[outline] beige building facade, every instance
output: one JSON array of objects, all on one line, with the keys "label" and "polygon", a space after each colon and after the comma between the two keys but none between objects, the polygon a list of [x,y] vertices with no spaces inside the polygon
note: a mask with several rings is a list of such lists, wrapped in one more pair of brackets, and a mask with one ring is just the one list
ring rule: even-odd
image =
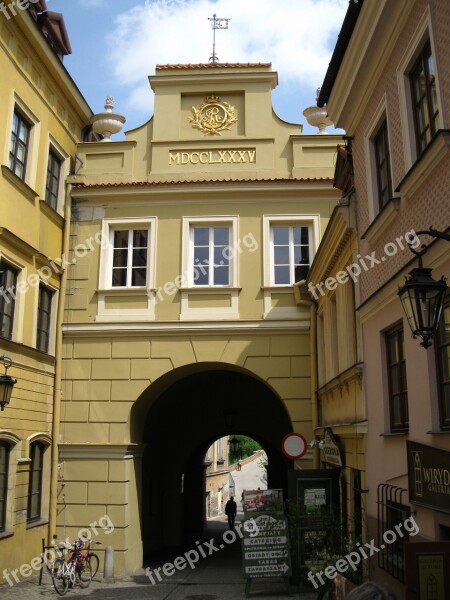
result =
[{"label": "beige building facade", "polygon": [[213,518],[224,514],[225,505],[234,491],[229,466],[229,452],[228,443],[229,437],[226,436],[215,441],[207,451],[204,460],[204,464],[206,468],[206,485],[205,489],[206,495],[205,502],[206,518]]},{"label": "beige building facade", "polygon": [[[185,532],[202,528],[206,519],[204,454],[214,441],[231,433],[250,435],[267,451],[269,487],[287,487],[287,470],[295,465],[281,454],[281,439],[292,430],[312,439],[311,402],[313,390],[310,374],[310,302],[296,298],[294,283],[305,277],[339,194],[332,188],[333,160],[339,136],[303,135],[300,125],[285,123],[272,112],[271,93],[278,79],[270,64],[236,64],[161,65],[149,79],[155,95],[154,116],[140,128],[126,133],[125,141],[79,144],[77,174],[70,180],[73,209],[70,268],[64,325],[63,399],[61,416],[60,449],[64,487],[60,489],[59,530],[71,536],[80,528],[106,514],[114,525],[114,533],[99,539],[115,546],[117,573],[129,573],[142,566],[144,555],[160,547],[179,544]],[[310,452],[299,463],[303,468],[313,465]]]},{"label": "beige building facade", "polygon": [[412,336],[397,293],[409,271],[418,264],[408,248],[408,241],[417,251],[423,242],[430,246],[423,258],[424,267],[432,268],[434,280],[450,274],[449,245],[447,241],[414,233],[431,228],[446,232],[450,224],[450,207],[448,196],[450,177],[449,127],[450,123],[450,66],[448,50],[450,7],[444,0],[351,3],[346,17],[344,38],[336,49],[323,84],[319,105],[326,103],[329,117],[347,132],[354,175],[358,263],[360,267],[356,308],[361,329],[364,391],[368,423],[365,484],[367,537],[383,545],[384,533],[413,516],[417,526],[395,542],[386,543],[377,556],[370,559],[370,578],[385,584],[402,598],[448,598],[449,588],[447,561],[427,572],[421,566],[420,554],[442,552],[448,562],[450,533],[449,342],[449,309],[447,300],[433,345],[425,351]]},{"label": "beige building facade", "polygon": [[82,138],[82,130],[89,121],[91,111],[62,64],[62,58],[71,51],[62,15],[53,12],[38,18],[37,12],[48,10],[45,1],[41,0],[13,16],[3,11],[0,15],[0,67],[2,75],[0,90],[1,121],[0,146],[2,154],[0,182],[0,355],[12,360],[12,365],[8,372],[16,381],[10,404],[0,414],[0,548],[1,564],[0,581],[11,584],[36,572],[28,565],[41,551],[41,540],[49,536],[49,522],[55,521],[56,496],[52,497],[51,481],[57,478],[58,464],[53,425],[58,419],[55,398],[60,398],[60,385],[58,355],[61,351],[60,325],[62,318],[64,255],[68,239],[67,204],[64,179],[71,171],[77,142]]}]

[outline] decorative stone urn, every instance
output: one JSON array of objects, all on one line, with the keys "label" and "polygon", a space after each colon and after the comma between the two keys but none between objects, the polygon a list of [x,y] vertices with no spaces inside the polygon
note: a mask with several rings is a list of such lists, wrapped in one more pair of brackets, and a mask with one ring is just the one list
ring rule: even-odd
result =
[{"label": "decorative stone urn", "polygon": [[111,141],[111,135],[120,132],[126,120],[124,116],[118,114],[113,112],[114,105],[114,101],[112,97],[108,96],[105,103],[105,112],[94,115],[91,119],[91,123],[95,132],[103,136],[102,142],[106,142]]},{"label": "decorative stone urn", "polygon": [[[334,124],[329,117],[328,118],[326,107],[311,106],[303,111],[303,114],[311,126],[318,127],[319,131],[318,133],[322,135],[327,135],[326,127]],[[320,88],[317,88],[316,101],[317,101],[320,92]]]}]

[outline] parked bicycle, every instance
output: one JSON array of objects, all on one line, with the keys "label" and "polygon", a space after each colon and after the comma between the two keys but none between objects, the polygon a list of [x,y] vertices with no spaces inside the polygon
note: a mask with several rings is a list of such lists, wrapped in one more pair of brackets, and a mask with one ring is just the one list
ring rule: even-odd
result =
[{"label": "parked bicycle", "polygon": [[91,538],[85,538],[83,544],[81,551],[84,558],[86,564],[89,568],[92,573],[92,580],[98,572],[100,560],[98,555],[91,550],[91,545],[100,544],[100,542],[93,541]]}]

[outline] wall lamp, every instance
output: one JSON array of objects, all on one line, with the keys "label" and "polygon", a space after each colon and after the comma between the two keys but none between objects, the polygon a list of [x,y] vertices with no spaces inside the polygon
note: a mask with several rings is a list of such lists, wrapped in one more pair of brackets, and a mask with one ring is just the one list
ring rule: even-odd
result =
[{"label": "wall lamp", "polygon": [[1,411],[5,410],[4,409],[10,402],[12,391],[14,386],[17,381],[7,374],[7,370],[12,366],[13,362],[9,357],[2,355],[4,356],[0,356],[0,362],[3,362],[5,367],[5,373],[2,375],[0,375],[0,401]]},{"label": "wall lamp", "polygon": [[[431,276],[432,269],[423,267],[422,256],[427,252],[428,246],[423,243],[420,251],[416,251],[409,245],[410,251],[418,257],[419,265],[410,271],[404,285],[397,291],[400,299],[414,338],[419,337],[423,339],[420,345],[426,349],[432,345],[431,341],[438,328],[446,293],[448,288],[444,276],[438,281],[434,280]],[[450,235],[446,233],[435,230],[430,227],[430,230],[416,231],[416,235],[426,235],[443,240],[450,241]]]},{"label": "wall lamp", "polygon": [[323,440],[313,440],[307,444],[312,449],[317,447],[318,448],[321,450],[323,450],[325,446],[325,440],[321,439]]},{"label": "wall lamp", "polygon": [[229,445],[231,452],[236,453],[239,451],[241,442],[239,439],[234,436],[228,440]]}]

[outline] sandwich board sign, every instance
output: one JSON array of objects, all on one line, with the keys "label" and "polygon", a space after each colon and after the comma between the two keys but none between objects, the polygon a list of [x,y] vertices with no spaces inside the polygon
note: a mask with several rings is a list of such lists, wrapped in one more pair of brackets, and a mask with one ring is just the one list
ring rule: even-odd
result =
[{"label": "sandwich board sign", "polygon": [[[247,580],[245,592],[249,595],[251,582],[255,579],[280,578],[284,579],[289,593],[289,579],[291,571],[288,525],[287,519],[283,509],[282,489],[274,489],[272,490],[255,490],[243,492],[244,521],[242,545],[243,568],[244,576]],[[252,520],[252,526],[246,526],[246,521]]]}]

